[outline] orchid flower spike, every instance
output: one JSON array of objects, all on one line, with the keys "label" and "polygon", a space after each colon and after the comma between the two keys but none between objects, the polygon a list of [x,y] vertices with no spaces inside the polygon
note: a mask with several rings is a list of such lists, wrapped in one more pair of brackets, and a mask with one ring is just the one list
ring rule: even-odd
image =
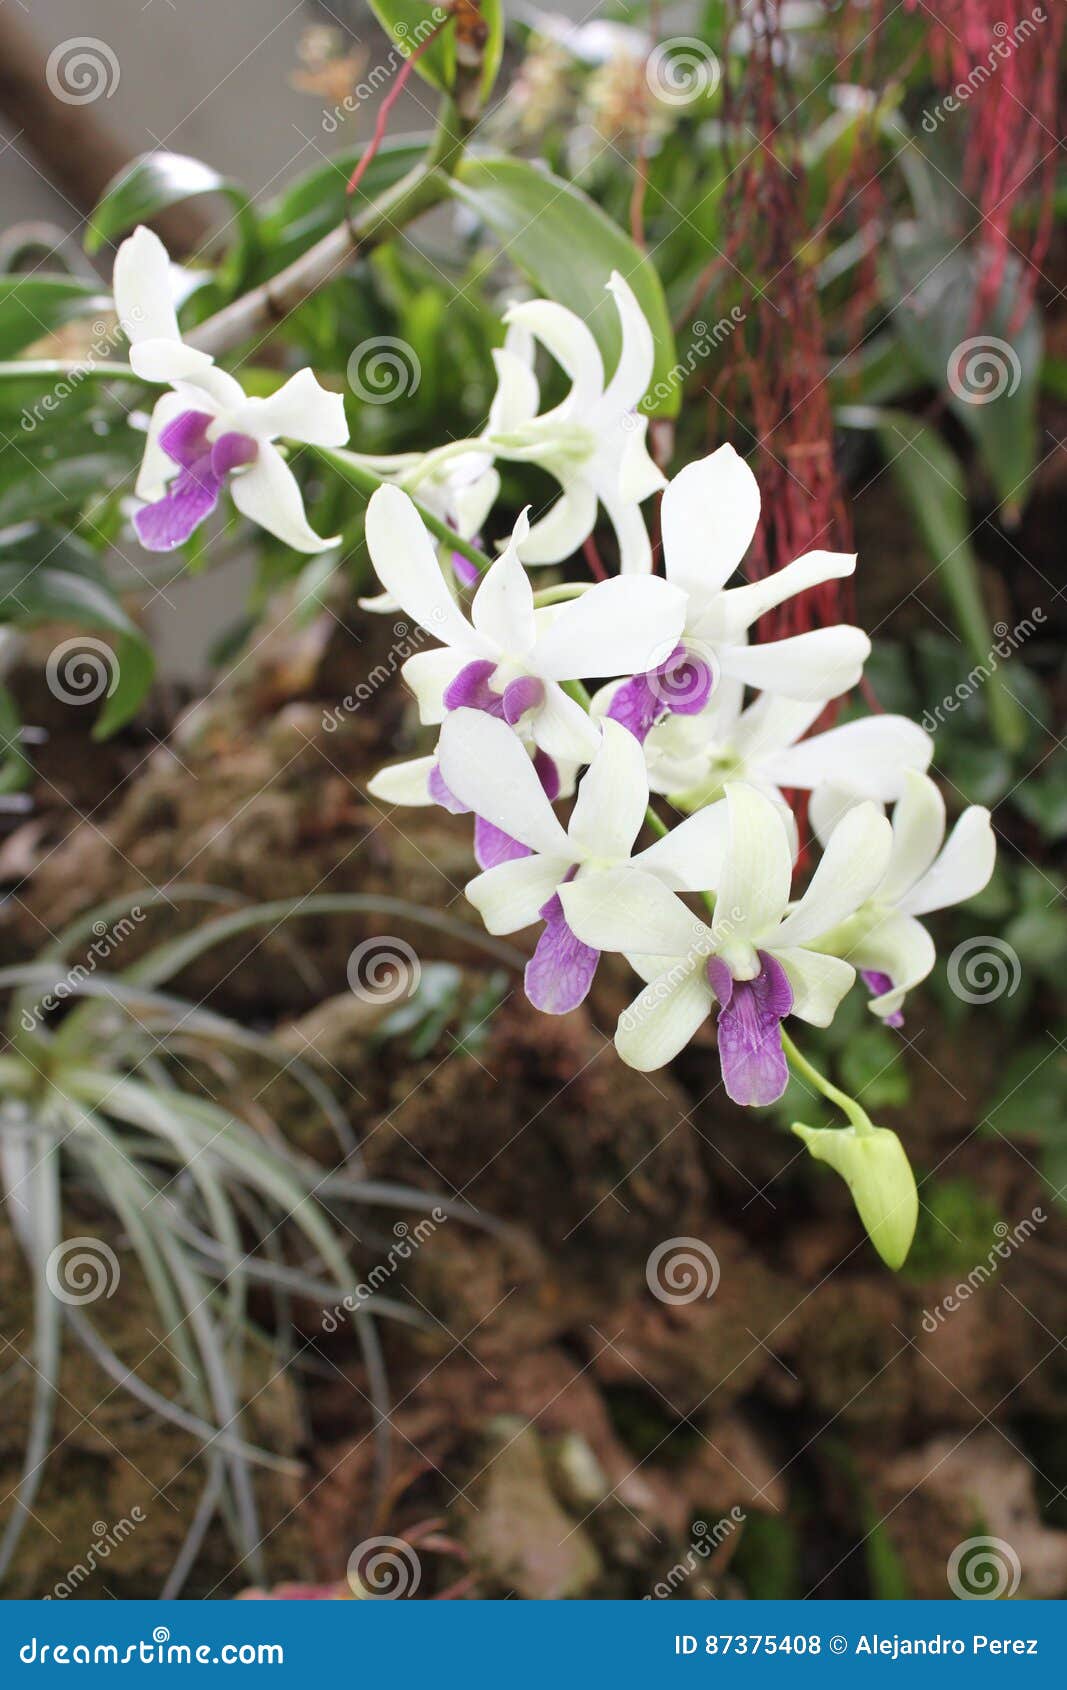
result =
[{"label": "orchid flower spike", "polygon": [[647,808],[648,792],[641,749],[631,735],[614,723],[605,723],[602,743],[581,782],[567,829],[563,828],[524,750],[503,721],[463,708],[449,717],[442,728],[439,751],[441,773],[449,788],[471,809],[516,843],[518,851],[469,882],[465,892],[493,934],[511,933],[541,919],[546,925],[525,974],[526,992],[535,1006],[549,1013],[564,1013],[582,1002],[590,989],[599,958],[599,948],[578,939],[560,899],[580,890],[583,904],[614,910],[616,918],[638,928],[651,891],[712,889],[721,871],[726,843],[726,806],[712,806],[689,818],[646,849],[631,855]]},{"label": "orchid flower spike", "polygon": [[822,938],[819,948],[854,961],[873,996],[869,1009],[892,1026],[902,1024],[901,1006],[908,992],[930,974],[936,959],[934,943],[918,917],[968,900],[986,887],[995,865],[996,843],[988,808],[973,805],[963,811],[945,843],[945,803],[935,783],[924,774],[909,770],[892,818],[892,848],[885,875],[853,916]]},{"label": "orchid flower spike", "polygon": [[116,312],[130,345],[130,365],[144,381],[168,384],[173,390],[158,400],[152,413],[135,493],[146,502],[135,514],[134,525],[142,544],[151,551],[169,551],[184,543],[215,507],[227,480],[234,503],[241,513],[293,549],[314,554],[338,542],[318,536],[308,524],[299,484],[273,441],[283,437],[298,443],[338,447],[349,438],[342,396],[324,390],[309,369],[301,369],[269,398],[247,397],[236,378],[215,366],[211,356],[182,342],[176,315],[168,254],[158,237],[142,225],[118,248],[113,277]]},{"label": "orchid flower spike", "polygon": [[[646,448],[647,418],[636,411],[652,379],[655,346],[651,329],[628,283],[615,271],[607,284],[620,318],[621,350],[611,381],[606,381],[598,345],[583,319],[558,303],[539,299],[515,305],[505,314],[509,329],[504,348],[494,353],[499,383],[483,441],[496,457],[541,465],[561,485],[561,496],[546,515],[533,525],[519,552],[527,564],[556,564],[572,555],[593,531],[600,502],[617,534],[622,574],[648,573],[651,567],[651,546],[639,504],[666,483]],[[538,416],[539,388],[533,366],[535,338],[553,355],[571,381],[569,392],[559,405]]]},{"label": "orchid flower spike", "polygon": [[620,1057],[643,1072],[664,1065],[681,1050],[717,1004],[719,1053],[726,1092],[738,1104],[769,1104],[782,1095],[788,1078],[780,1028],[789,1013],[817,1026],[828,1026],[856,974],[850,963],[812,948],[822,935],[853,914],[883,877],[891,845],[891,827],[874,804],[866,801],[851,809],[834,832],[804,896],[789,910],[792,856],[789,832],[775,803],[752,787],[733,782],[727,786],[728,841],[711,925],[702,922],[672,893],[646,880],[641,911],[584,893],[579,880],[560,889],[565,919],[583,944],[625,953],[648,985],[620,1018],[615,1038]]},{"label": "orchid flower spike", "polygon": [[[926,770],[933,755],[933,742],[921,727],[904,716],[888,714],[871,715],[804,738],[824,707],[820,700],[802,702],[765,693],[743,710],[743,684],[734,680],[724,680],[699,715],[667,714],[653,727],[644,743],[651,791],[669,796],[673,807],[690,811],[721,796],[726,781],[744,781],[780,800],[782,789],[833,792],[835,807],[864,798],[887,804],[900,796],[906,769]],[[602,711],[612,689],[604,688],[594,702],[594,714]]]},{"label": "orchid flower spike", "polygon": [[686,621],[679,647],[663,654],[657,667],[618,686],[606,709],[643,741],[655,723],[670,713],[696,715],[724,678],[795,700],[824,703],[858,683],[871,641],[858,627],[842,624],[755,646],[747,644],[749,628],[768,610],[813,585],[854,573],[856,555],[813,550],[762,580],[730,588],[725,585],[740,564],[753,537],[760,514],[760,493],[753,473],[730,445],[724,445],[711,455],[684,468],[668,485],[660,505],[666,579],[687,594]]},{"label": "orchid flower spike", "polygon": [[413,621],[442,643],[439,648],[417,653],[403,665],[403,675],[415,694],[423,723],[440,723],[450,709],[477,708],[521,728],[551,759],[587,763],[600,742],[600,729],[561,685],[590,673],[619,675],[648,663],[650,655],[676,641],[684,613],[684,595],[659,578],[613,579],[595,585],[569,603],[535,610],[532,588],[518,556],[530,528],[523,513],[508,546],[485,573],[471,604],[470,621],[458,606],[438,564],[433,543],[411,499],[394,486],[379,487],[367,505],[366,540],[379,579]]}]

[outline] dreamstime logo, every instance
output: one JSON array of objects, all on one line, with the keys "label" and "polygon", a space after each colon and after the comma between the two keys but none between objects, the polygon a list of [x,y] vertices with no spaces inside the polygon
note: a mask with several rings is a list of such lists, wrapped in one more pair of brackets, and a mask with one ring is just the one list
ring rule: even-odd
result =
[{"label": "dreamstime logo", "polygon": [[956,997],[974,1006],[994,1001],[1005,995],[1013,997],[1019,986],[1022,974],[1021,962],[1014,948],[1003,939],[989,935],[978,935],[960,943],[950,954],[947,965],[947,974],[950,987]]},{"label": "dreamstime logo", "polygon": [[[322,714],[322,728],[327,733],[334,733],[341,724],[345,715],[353,713],[372,698],[382,686],[391,680],[406,661],[420,649],[427,639],[433,637],[432,629],[417,627],[413,632],[406,623],[398,622],[394,626],[395,643],[385,658],[376,664],[336,706]],[[444,618],[444,611],[437,608],[427,614],[428,623],[440,623]]]},{"label": "dreamstime logo", "polygon": [[745,1511],[735,1505],[728,1514],[710,1526],[706,1520],[698,1519],[692,1525],[692,1539],[683,1561],[675,1564],[643,1599],[648,1600],[668,1599],[699,1567],[746,1519]]},{"label": "dreamstime logo", "polygon": [[347,379],[353,394],[368,404],[382,404],[411,396],[417,391],[421,381],[421,364],[413,348],[404,340],[391,336],[377,336],[360,343],[350,355],[347,365]]},{"label": "dreamstime logo", "polygon": [[88,377],[97,372],[112,352],[129,334],[131,328],[144,321],[145,314],[142,307],[136,306],[126,313],[122,323],[96,319],[90,326],[91,339],[85,356],[65,369],[62,377],[49,392],[40,397],[31,407],[26,407],[21,414],[20,423],[24,432],[30,434],[71,396]]},{"label": "dreamstime logo", "polygon": [[682,106],[714,93],[720,84],[722,72],[720,61],[707,43],[695,37],[673,37],[657,45],[649,55],[646,66],[646,79],[649,89],[656,99],[668,105]]},{"label": "dreamstime logo", "polygon": [[977,335],[958,343],[949,356],[946,368],[947,381],[951,393],[961,402],[972,405],[990,404],[1004,395],[1011,396],[1016,392],[1022,379],[1021,361],[1015,350],[1007,341],[992,335]]},{"label": "dreamstime logo", "polygon": [[946,716],[955,714],[968,699],[997,672],[1001,661],[1005,661],[1016,652],[1023,643],[1037,632],[1038,627],[1046,621],[1045,611],[1040,607],[1036,607],[1012,627],[1002,620],[993,625],[994,641],[984,660],[976,664],[962,681],[936,705],[925,711],[921,724],[926,732],[932,734],[943,724]]},{"label": "dreamstime logo", "polygon": [[947,1564],[948,1583],[955,1596],[962,1600],[993,1600],[1013,1597],[1021,1580],[1021,1565],[1017,1554],[1010,1544],[997,1537],[979,1536],[964,1541],[953,1550]]},{"label": "dreamstime logo", "polygon": [[413,948],[400,938],[390,935],[368,938],[354,948],[348,959],[347,976],[350,988],[357,999],[377,1005],[386,1005],[414,995],[421,981],[421,964]]},{"label": "dreamstime logo", "polygon": [[50,1252],[45,1265],[45,1280],[57,1300],[72,1306],[80,1306],[113,1296],[120,1280],[120,1266],[117,1256],[107,1243],[94,1237],[75,1237],[58,1245]]},{"label": "dreamstime logo", "polygon": [[59,643],[51,652],[46,662],[46,679],[49,691],[63,703],[81,705],[92,703],[106,694],[109,698],[119,683],[120,671],[116,654],[107,643],[90,636],[78,635]]},{"label": "dreamstime logo", "polygon": [[139,1505],[134,1505],[129,1514],[110,1526],[105,1520],[96,1520],[92,1527],[93,1540],[81,1559],[71,1567],[60,1581],[41,1599],[46,1600],[62,1600],[71,1596],[126,1540],[147,1517]]},{"label": "dreamstime logo", "polygon": [[67,39],[54,48],[48,57],[45,68],[46,82],[51,93],[64,104],[81,105],[91,103],[101,97],[110,99],[118,88],[120,77],[120,65],[114,50],[104,41],[89,36]]},{"label": "dreamstime logo", "polygon": [[336,133],[347,117],[355,113],[362,105],[366,105],[393,76],[399,67],[438,29],[449,19],[450,12],[439,6],[435,7],[412,28],[403,20],[394,21],[390,28],[397,40],[384,61],[374,66],[331,111],[323,111],[322,126],[328,135]]},{"label": "dreamstime logo", "polygon": [[412,1545],[405,1540],[397,1537],[382,1536],[365,1540],[353,1550],[347,1565],[347,1579],[353,1594],[359,1599],[392,1600],[413,1596],[421,1581],[421,1563]]},{"label": "dreamstime logo", "polygon": [[661,1243],[649,1255],[646,1265],[646,1282],[653,1295],[666,1304],[683,1305],[714,1296],[720,1280],[720,1266],[714,1251],[702,1240],[690,1237],[676,1237]]},{"label": "dreamstime logo", "polygon": [[1006,1260],[1032,1236],[1047,1217],[1041,1206],[1035,1206],[1030,1215],[1011,1227],[1006,1221],[998,1221],[993,1228],[997,1241],[990,1249],[984,1262],[977,1262],[962,1280],[931,1309],[924,1309],[921,1324],[926,1332],[933,1334],[950,1314],[954,1312],[998,1272],[1002,1261]]},{"label": "dreamstime logo", "polygon": [[[735,303],[726,314],[713,323],[698,318],[692,325],[693,338],[684,358],[678,360],[668,372],[653,383],[646,393],[646,402],[653,401],[660,405],[664,404],[711,353],[719,348],[748,319],[744,308]],[[646,422],[645,413],[634,411],[623,418],[623,426],[631,432]]]},{"label": "dreamstime logo", "polygon": [[74,964],[34,1005],[24,1007],[20,1014],[20,1024],[27,1033],[32,1033],[39,1024],[63,1002],[77,995],[84,983],[145,918],[141,905],[133,905],[128,915],[110,925],[103,919],[96,919],[91,926],[94,938],[87,948],[87,962]]},{"label": "dreamstime logo", "polygon": [[394,1239],[383,1261],[376,1264],[368,1273],[366,1279],[358,1284],[354,1292],[323,1314],[322,1321],[323,1330],[331,1335],[338,1330],[344,1316],[356,1313],[358,1308],[370,1300],[374,1295],[398,1270],[401,1263],[411,1259],[422,1246],[447,1219],[447,1214],[439,1206],[435,1206],[428,1217],[424,1217],[413,1227],[401,1219],[393,1227]]},{"label": "dreamstime logo", "polygon": [[1028,16],[1021,19],[1012,27],[1002,21],[995,23],[992,31],[994,40],[985,58],[975,60],[966,78],[956,84],[932,110],[924,110],[922,118],[922,129],[932,135],[948,115],[960,110],[999,69],[1001,64],[1012,57],[1015,51],[1036,33],[1037,26],[1048,21],[1048,14],[1040,3],[1034,7]]}]

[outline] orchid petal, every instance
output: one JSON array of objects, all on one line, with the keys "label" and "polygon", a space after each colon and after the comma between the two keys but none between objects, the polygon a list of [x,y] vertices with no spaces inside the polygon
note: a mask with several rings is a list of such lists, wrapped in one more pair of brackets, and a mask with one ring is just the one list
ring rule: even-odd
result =
[{"label": "orchid petal", "polygon": [[610,486],[598,481],[597,492],[616,536],[619,550],[619,573],[625,577],[648,575],[651,570],[652,558],[651,543],[644,518],[637,503],[624,496],[618,485]]},{"label": "orchid petal", "polygon": [[774,953],[784,969],[793,992],[792,1014],[812,1025],[826,1027],[831,1025],[839,1005],[855,981],[855,970],[850,963],[840,958],[797,947],[778,949],[776,944]]},{"label": "orchid petal", "polygon": [[397,487],[383,485],[371,497],[366,512],[366,539],[371,558],[383,587],[391,593],[411,618],[441,642],[473,655],[493,655],[491,644],[471,628],[452,597],[437,559],[435,547],[411,499]]},{"label": "orchid petal", "polygon": [[429,777],[435,766],[435,757],[425,756],[382,768],[367,784],[367,792],[374,798],[388,804],[411,806],[429,806],[435,802],[428,788]]},{"label": "orchid petal", "polygon": [[758,581],[727,590],[721,602],[724,636],[731,642],[769,610],[799,593],[829,580],[843,578],[854,574],[857,555],[815,549]]},{"label": "orchid petal", "polygon": [[932,741],[919,725],[900,715],[882,714],[847,723],[770,755],[760,772],[777,785],[810,790],[825,782],[854,790],[859,797],[889,803],[900,796],[906,770],[925,770],[933,754]]},{"label": "orchid petal", "polygon": [[416,699],[420,720],[425,725],[432,725],[442,722],[447,711],[443,696],[466,665],[467,659],[463,654],[446,646],[416,653],[402,664],[401,671],[404,680]]},{"label": "orchid petal", "polygon": [[774,947],[805,945],[829,932],[858,909],[882,880],[892,847],[892,830],[886,817],[876,805],[866,800],[850,810],[834,830],[807,889],[791,914],[784,919],[773,938]]},{"label": "orchid petal", "polygon": [[553,895],[570,866],[565,859],[535,855],[514,859],[487,870],[470,881],[465,889],[467,898],[478,911],[488,931],[497,935],[518,931],[536,922],[544,905]]},{"label": "orchid petal", "polygon": [[892,990],[872,999],[868,1006],[872,1013],[884,1019],[898,1012],[908,992],[929,975],[936,963],[936,952],[933,941],[924,926],[912,916],[888,909],[872,927],[848,949],[848,960],[860,968],[884,974],[892,981]]},{"label": "orchid petal", "polygon": [[266,398],[252,397],[236,409],[228,425],[237,430],[249,433],[260,439],[286,438],[298,442],[325,447],[344,447],[349,435],[342,394],[324,389],[310,369],[304,367],[291,377],[273,394]]},{"label": "orchid petal", "polygon": [[621,329],[621,349],[616,367],[604,392],[604,411],[632,412],[645,396],[652,378],[655,355],[655,344],[651,328],[629,284],[619,272],[613,270],[607,284],[618,311]]},{"label": "orchid petal", "polygon": [[461,709],[451,712],[443,722],[438,749],[438,764],[447,786],[468,808],[536,852],[570,860],[568,839],[553,810],[530,759],[514,731],[503,721],[479,711]]},{"label": "orchid petal", "polygon": [[546,679],[571,680],[592,674],[606,677],[648,671],[671,655],[678,641],[685,615],[685,595],[659,578],[614,578],[598,583],[578,598],[566,603],[536,643],[531,654],[531,667]]},{"label": "orchid petal", "polygon": [[152,411],[146,436],[143,456],[135,487],[136,497],[151,503],[161,498],[175,473],[175,462],[159,443],[162,432],[187,408],[185,400],[177,393],[167,392],[158,399]]},{"label": "orchid petal", "polygon": [[597,510],[597,496],[591,484],[583,478],[577,477],[568,482],[565,489],[544,517],[533,524],[520,550],[521,561],[532,566],[561,562],[570,557],[583,543],[595,526]]},{"label": "orchid petal", "polygon": [[892,822],[893,842],[887,871],[879,891],[879,901],[886,904],[896,904],[915,887],[930,868],[943,844],[946,826],[945,803],[940,791],[932,779],[916,771],[905,776],[902,790],[894,807]]},{"label": "orchid petal", "polygon": [[316,534],[307,521],[300,487],[291,469],[274,446],[264,441],[260,442],[256,461],[247,468],[231,476],[229,483],[233,504],[247,517],[293,549],[310,553],[318,553],[338,543],[340,536],[324,538]]},{"label": "orchid petal", "polygon": [[916,916],[966,901],[984,888],[991,877],[995,863],[996,841],[988,809],[982,806],[971,806],[959,817],[937,861],[899,902],[900,909],[907,914]]},{"label": "orchid petal", "polygon": [[519,550],[529,531],[529,524],[524,511],[516,523],[512,538],[504,552],[495,560],[483,577],[471,604],[471,620],[476,630],[497,649],[512,656],[528,652],[535,642],[534,600],[532,587],[519,559]]},{"label": "orchid petal", "polygon": [[563,1014],[579,1006],[589,993],[601,954],[577,938],[565,919],[558,894],[553,894],[540,913],[545,921],[545,927],[524,974],[524,986],[528,1000],[545,1014]]},{"label": "orchid petal", "polygon": [[639,503],[667,485],[667,479],[648,451],[646,443],[649,419],[642,414],[634,414],[624,420],[626,436],[618,463],[618,494],[623,500]]},{"label": "orchid petal", "polygon": [[792,873],[792,856],[788,834],[776,804],[748,783],[731,782],[725,787],[729,821],[729,844],[721,874],[712,925],[717,941],[757,941],[777,924],[788,904]]},{"label": "orchid petal", "polygon": [[578,854],[608,859],[628,858],[642,825],[648,801],[648,789],[643,752],[640,745],[628,730],[612,720],[604,720],[601,744],[579,786],[567,833]]},{"label": "orchid petal", "polygon": [[560,887],[560,897],[569,923],[580,939],[601,951],[651,953],[678,958],[709,955],[713,945],[712,932],[678,897],[650,875],[630,863],[611,868],[580,870],[573,880]]},{"label": "orchid petal", "polygon": [[[520,334],[517,326],[509,332],[505,347],[494,350],[492,354],[497,376],[497,388],[490,409],[487,428],[488,435],[514,433],[538,414],[539,387],[532,363],[532,341],[527,333]],[[525,357],[517,348],[513,336],[524,341],[527,351]]]},{"label": "orchid petal", "polygon": [[508,326],[517,325],[533,334],[559,363],[572,382],[572,388],[562,408],[583,416],[603,394],[604,384],[603,364],[595,339],[585,323],[571,310],[553,301],[535,300],[512,306],[504,316]]},{"label": "orchid petal", "polygon": [[557,763],[572,765],[589,763],[595,755],[601,740],[601,730],[577,701],[569,697],[556,682],[547,682],[544,702],[531,719],[530,731],[538,746]]},{"label": "orchid petal", "polygon": [[870,641],[860,628],[846,624],[840,624],[756,646],[723,645],[718,652],[722,672],[754,687],[804,701],[829,700],[857,685],[870,650]]},{"label": "orchid petal", "polygon": [[729,842],[729,808],[725,802],[719,801],[686,818],[675,826],[663,837],[634,857],[633,864],[650,873],[673,891],[715,891],[720,884]]},{"label": "orchid petal", "polygon": [[709,1015],[714,1001],[702,960],[676,964],[674,969],[651,982],[620,1016],[615,1037],[616,1047],[621,1059],[636,1070],[646,1072],[662,1067],[682,1050]]},{"label": "orchid petal", "polygon": [[754,475],[732,446],[724,445],[707,457],[683,468],[670,482],[662,499],[661,516],[666,578],[690,592],[698,604],[711,598],[725,583],[740,564],[753,538],[760,514],[760,494]]},{"label": "orchid petal", "polygon": [[116,313],[121,327],[131,347],[146,341],[181,341],[175,308],[169,255],[158,236],[142,224],[118,246],[113,269],[113,289]]}]

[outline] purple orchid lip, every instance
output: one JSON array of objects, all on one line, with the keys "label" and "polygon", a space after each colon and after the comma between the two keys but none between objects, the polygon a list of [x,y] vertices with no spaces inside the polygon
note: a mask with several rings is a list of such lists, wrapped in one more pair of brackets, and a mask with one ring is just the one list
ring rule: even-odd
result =
[{"label": "purple orchid lip", "polygon": [[[487,870],[508,861],[533,854],[529,848],[483,817],[475,816],[474,857],[482,870]],[[448,787],[437,763],[430,770],[427,781],[428,795],[439,805],[453,814],[470,814],[470,809]],[[561,782],[558,768],[553,759],[538,748],[533,759],[534,770],[549,801],[554,802],[559,793]]]},{"label": "purple orchid lip", "polygon": [[446,710],[465,708],[475,709],[501,719],[504,715],[504,699],[502,694],[493,690],[489,683],[497,667],[495,661],[482,659],[472,661],[463,666],[444,691],[443,700]]},{"label": "purple orchid lip", "polygon": [[712,956],[706,964],[707,979],[720,1005],[718,1019],[718,1046],[725,1090],[732,1100],[743,1105],[770,1105],[782,1096],[788,1082],[788,1067],[781,1041],[780,1023],[793,1007],[793,992],[783,967],[771,954],[759,951],[760,971],[752,980],[736,981],[721,958]]},{"label": "purple orchid lip", "polygon": [[[864,984],[875,998],[893,990],[893,981],[889,975],[881,971],[860,969],[860,976]],[[887,1026],[898,1029],[904,1025],[904,1015],[899,1009],[882,1018]]]},{"label": "purple orchid lip", "polygon": [[[601,953],[580,941],[566,921],[561,900],[557,891],[539,911],[546,924],[525,972],[524,984],[528,1000],[545,1014],[564,1014],[579,1006],[589,993]],[[573,867],[566,878],[571,878],[576,871]]]},{"label": "purple orchid lip", "polygon": [[710,664],[679,643],[666,661],[652,670],[625,681],[616,691],[606,715],[624,725],[642,744],[654,726],[668,714],[690,715],[699,713],[707,703],[713,689],[714,675]]},{"label": "purple orchid lip", "polygon": [[453,550],[451,554],[451,564],[457,579],[463,587],[468,588],[472,586],[481,579],[481,572],[478,566],[457,550]]},{"label": "purple orchid lip", "polygon": [[143,546],[152,551],[169,551],[184,543],[217,505],[224,479],[232,470],[255,461],[259,445],[252,437],[236,432],[226,433],[213,443],[207,440],[207,431],[214,419],[209,414],[191,410],[180,413],[161,431],[157,441],[162,450],[178,467],[178,473],[170,480],[163,498],[139,509],[134,516],[134,526]]}]

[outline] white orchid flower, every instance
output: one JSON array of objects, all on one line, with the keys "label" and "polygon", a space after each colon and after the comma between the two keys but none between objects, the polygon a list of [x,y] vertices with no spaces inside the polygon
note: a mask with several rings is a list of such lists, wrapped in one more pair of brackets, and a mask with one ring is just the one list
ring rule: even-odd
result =
[{"label": "white orchid flower", "polygon": [[[489,454],[475,446],[454,456],[448,447],[437,453],[410,453],[379,457],[343,452],[336,455],[343,460],[348,458],[417,497],[423,507],[454,530],[459,539],[479,543],[483,526],[499,494],[500,477]],[[441,541],[437,550],[463,587],[471,587],[478,578],[478,569],[462,552]],[[390,593],[358,599],[360,607],[378,614],[393,613],[400,607]]]},{"label": "white orchid flower", "polygon": [[168,254],[159,238],[143,226],[121,244],[116,256],[113,280],[116,312],[130,345],[130,365],[143,380],[172,387],[154,406],[135,492],[145,503],[135,514],[134,525],[143,545],[157,552],[180,546],[215,507],[226,482],[240,512],[292,548],[314,554],[336,543],[338,537],[323,539],[308,525],[298,481],[273,442],[280,438],[311,445],[338,447],[349,438],[342,396],[324,390],[309,369],[300,370],[268,398],[248,397],[235,377],[216,367],[210,355],[184,344],[178,328]]},{"label": "white orchid flower", "polygon": [[443,724],[439,748],[440,768],[448,787],[470,808],[522,847],[522,854],[491,867],[469,883],[465,892],[493,934],[510,933],[543,919],[545,927],[525,974],[526,993],[535,1006],[549,1013],[565,1013],[583,1001],[591,986],[600,950],[579,940],[568,923],[559,895],[580,885],[595,905],[604,900],[639,921],[650,883],[664,890],[711,890],[721,870],[726,842],[726,806],[709,806],[636,855],[631,854],[645,817],[648,794],[641,751],[634,738],[616,724],[606,722],[602,743],[580,783],[568,827],[564,830],[519,742],[501,721],[471,710],[458,710]]},{"label": "white orchid flower", "polygon": [[766,1105],[783,1094],[788,1076],[779,1027],[789,1013],[818,1026],[828,1026],[856,974],[850,963],[812,948],[820,937],[854,913],[882,878],[890,852],[891,829],[875,804],[866,801],[852,808],[832,835],[807,891],[790,910],[792,855],[789,832],[774,801],[752,787],[733,782],[727,786],[728,842],[710,926],[697,918],[677,897],[646,876],[641,886],[641,906],[594,895],[578,880],[560,888],[561,905],[570,927],[584,944],[625,954],[649,984],[620,1018],[615,1041],[622,1059],[643,1072],[663,1065],[679,1052],[718,1003],[718,1042],[725,1088],[734,1102]]},{"label": "white orchid flower", "polygon": [[768,610],[811,586],[854,573],[856,555],[814,550],[759,581],[733,587],[726,585],[745,555],[760,517],[760,493],[753,473],[729,444],[683,469],[668,485],[660,507],[666,577],[688,595],[686,621],[679,647],[663,651],[657,666],[617,687],[606,708],[642,741],[666,714],[699,715],[715,688],[726,681],[746,684],[799,702],[824,703],[855,686],[870,650],[870,639],[857,627],[841,624],[758,645],[748,645],[748,629]]},{"label": "white orchid flower", "polygon": [[374,493],[367,507],[366,540],[379,580],[413,621],[442,643],[439,648],[417,653],[403,665],[403,675],[415,694],[423,723],[438,723],[457,706],[481,709],[525,730],[536,746],[554,760],[587,763],[599,744],[600,732],[583,708],[564,691],[563,684],[589,674],[628,674],[664,644],[675,641],[684,615],[684,596],[661,579],[615,579],[597,584],[568,603],[535,611],[533,590],[517,555],[529,530],[525,515],[521,515],[508,547],[486,572],[471,603],[470,620],[459,607],[440,568],[431,539],[411,499],[394,486],[383,486]]},{"label": "white orchid flower", "polygon": [[[618,537],[623,574],[646,574],[651,568],[651,546],[639,504],[666,483],[645,447],[648,419],[636,411],[647,391],[654,368],[654,342],[651,329],[628,283],[614,271],[607,285],[618,311],[622,335],[620,356],[611,379],[606,381],[600,351],[588,326],[576,314],[558,303],[540,299],[515,305],[505,315],[510,330],[504,347],[494,352],[499,384],[483,440],[496,457],[540,465],[558,481],[563,492],[546,516],[533,525],[519,552],[526,564],[550,564],[569,558],[593,531],[600,502]],[[539,388],[533,365],[535,338],[553,355],[571,381],[570,391],[558,406],[538,416]]]},{"label": "white orchid flower", "polygon": [[935,944],[918,917],[968,900],[986,887],[995,865],[996,843],[988,808],[973,805],[963,811],[945,843],[945,805],[938,787],[925,775],[909,770],[892,818],[892,849],[885,875],[856,914],[823,938],[820,947],[856,963],[868,988],[875,994],[868,1008],[891,1025],[901,1025],[901,1007],[908,991],[928,976],[936,960]]},{"label": "white orchid flower", "polygon": [[[889,804],[900,796],[906,769],[926,770],[933,755],[933,741],[918,724],[900,715],[878,713],[803,738],[824,708],[822,701],[802,702],[765,693],[744,709],[742,683],[724,680],[699,715],[668,714],[654,725],[644,743],[651,791],[668,796],[676,808],[690,811],[721,796],[726,781],[747,782],[779,800],[783,789],[833,793],[833,807],[844,807],[841,795]],[[594,713],[601,712],[613,689],[605,688],[594,702]]]}]

